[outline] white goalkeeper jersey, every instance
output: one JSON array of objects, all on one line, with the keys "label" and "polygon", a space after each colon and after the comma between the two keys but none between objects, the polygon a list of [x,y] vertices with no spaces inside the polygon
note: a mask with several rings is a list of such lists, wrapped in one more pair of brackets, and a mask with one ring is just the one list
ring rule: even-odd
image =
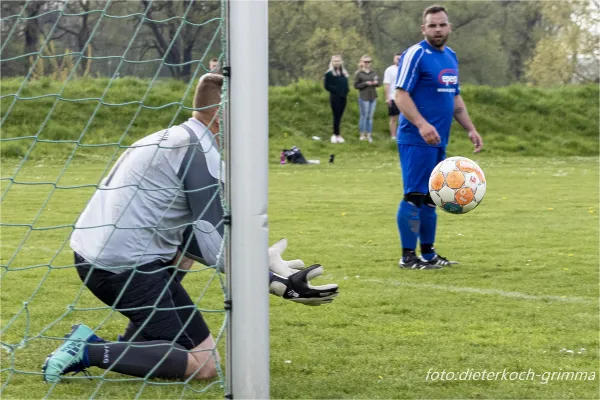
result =
[{"label": "white goalkeeper jersey", "polygon": [[219,152],[213,142],[213,135],[204,124],[193,117],[183,124],[154,133],[134,143],[117,161],[108,175],[100,184],[77,221],[70,242],[71,248],[96,267],[118,272],[157,260],[171,261],[179,248],[186,251],[187,255],[206,265],[218,265],[224,225],[220,195],[221,177],[224,171]]}]

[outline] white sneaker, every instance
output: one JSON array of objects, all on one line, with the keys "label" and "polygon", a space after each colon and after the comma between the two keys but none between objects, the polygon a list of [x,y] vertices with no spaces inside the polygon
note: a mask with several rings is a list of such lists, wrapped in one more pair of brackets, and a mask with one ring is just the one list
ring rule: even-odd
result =
[{"label": "white sneaker", "polygon": [[332,144],[338,143],[338,140],[336,135],[332,135],[330,140]]},{"label": "white sneaker", "polygon": [[372,136],[370,134],[367,136],[367,140],[370,144],[371,143],[373,142]]},{"label": "white sneaker", "polygon": [[364,134],[360,134],[359,140],[362,141],[366,140],[366,135]]},{"label": "white sneaker", "polygon": [[337,143],[343,143],[346,141],[342,138],[344,137],[338,136],[337,137]]}]

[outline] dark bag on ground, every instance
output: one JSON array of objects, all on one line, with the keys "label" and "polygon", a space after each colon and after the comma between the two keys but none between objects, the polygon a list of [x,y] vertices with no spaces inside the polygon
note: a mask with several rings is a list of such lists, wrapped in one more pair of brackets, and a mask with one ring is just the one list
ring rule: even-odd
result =
[{"label": "dark bag on ground", "polygon": [[289,163],[302,164],[307,164],[307,161],[301,152],[300,149],[295,146],[294,146],[290,149],[283,149],[286,158]]}]

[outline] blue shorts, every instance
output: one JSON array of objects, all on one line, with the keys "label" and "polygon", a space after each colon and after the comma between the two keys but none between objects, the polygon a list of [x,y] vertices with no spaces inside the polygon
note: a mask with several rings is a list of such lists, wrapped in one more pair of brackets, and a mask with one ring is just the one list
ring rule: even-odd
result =
[{"label": "blue shorts", "polygon": [[421,193],[425,194],[429,193],[428,184],[431,173],[437,164],[446,158],[446,151],[445,147],[440,147],[400,144],[398,144],[398,148],[404,188],[404,194],[413,193]]}]

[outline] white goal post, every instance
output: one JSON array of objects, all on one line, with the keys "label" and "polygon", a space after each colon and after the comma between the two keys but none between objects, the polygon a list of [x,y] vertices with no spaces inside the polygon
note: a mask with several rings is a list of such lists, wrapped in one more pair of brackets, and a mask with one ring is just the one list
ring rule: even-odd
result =
[{"label": "white goal post", "polygon": [[227,354],[227,397],[237,399],[263,399],[269,397],[269,334],[267,193],[268,189],[268,0],[229,0],[227,12],[228,56],[229,78],[229,102],[226,109],[226,154],[227,164],[226,191],[229,202],[231,219],[227,261],[227,295],[229,300]]}]

